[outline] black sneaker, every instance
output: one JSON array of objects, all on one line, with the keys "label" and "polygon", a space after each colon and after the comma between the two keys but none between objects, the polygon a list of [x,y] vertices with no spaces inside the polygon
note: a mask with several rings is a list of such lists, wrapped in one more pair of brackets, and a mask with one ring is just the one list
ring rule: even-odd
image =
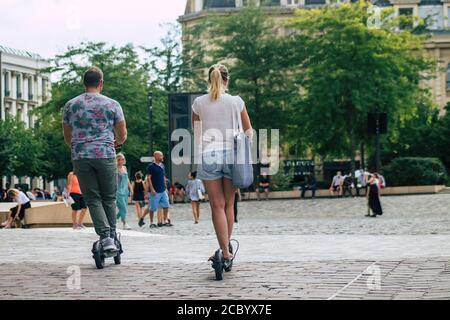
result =
[{"label": "black sneaker", "polygon": [[162,223],[158,223],[157,227],[160,228],[164,226],[164,224]]},{"label": "black sneaker", "polygon": [[155,224],[151,224],[150,227],[152,229],[157,228],[157,225]]},{"label": "black sneaker", "polygon": [[141,218],[138,223],[139,227],[141,227],[145,225],[144,219]]}]

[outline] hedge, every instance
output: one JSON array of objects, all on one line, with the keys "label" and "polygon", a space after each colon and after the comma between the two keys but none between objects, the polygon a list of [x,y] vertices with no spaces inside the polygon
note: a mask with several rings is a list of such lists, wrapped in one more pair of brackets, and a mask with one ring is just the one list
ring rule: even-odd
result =
[{"label": "hedge", "polygon": [[431,185],[441,185],[446,183],[448,179],[446,169],[440,159],[436,158],[408,157],[401,157],[395,159],[389,164],[383,168],[382,172],[386,180],[387,186],[408,186]]}]

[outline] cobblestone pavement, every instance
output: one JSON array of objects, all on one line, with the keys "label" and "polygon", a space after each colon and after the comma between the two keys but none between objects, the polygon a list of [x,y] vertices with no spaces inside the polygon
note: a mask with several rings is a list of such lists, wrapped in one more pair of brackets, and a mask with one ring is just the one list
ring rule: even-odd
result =
[{"label": "cobblestone pavement", "polygon": [[[392,197],[383,198],[384,215],[375,219],[362,217],[367,212],[363,198],[246,202],[240,203],[240,221],[236,226],[235,237],[242,243],[233,271],[226,274],[223,282],[214,281],[214,274],[207,259],[217,246],[207,204],[202,204],[202,222],[194,226],[189,204],[177,204],[172,209],[173,227],[154,229],[135,227],[133,231],[121,231],[125,252],[122,266],[114,266],[111,259],[104,270],[96,270],[89,250],[96,237],[92,229],[81,231],[59,229],[0,230],[0,299],[267,299],[450,299],[450,194],[436,195]],[[129,224],[136,226],[134,210],[130,207]]]}]

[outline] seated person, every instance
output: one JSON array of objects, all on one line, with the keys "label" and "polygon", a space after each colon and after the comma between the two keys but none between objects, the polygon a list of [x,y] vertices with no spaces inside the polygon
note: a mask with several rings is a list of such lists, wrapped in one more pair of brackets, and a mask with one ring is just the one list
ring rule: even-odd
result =
[{"label": "seated person", "polygon": [[351,195],[349,196],[353,196],[353,191],[352,191],[354,187],[353,178],[351,175],[350,173],[349,175],[345,176],[343,184],[343,196],[345,197],[348,192]]},{"label": "seated person", "polygon": [[307,190],[311,190],[312,192],[312,197],[314,200],[317,187],[317,182],[315,177],[313,173],[312,173],[307,176],[306,183],[301,186],[302,191],[301,196],[301,198],[305,199],[305,194]]},{"label": "seated person", "polygon": [[270,178],[267,174],[266,172],[263,172],[259,179],[259,181],[256,190],[258,201],[260,201],[260,193],[263,192],[265,193],[265,199],[268,200],[268,198],[270,190]]},{"label": "seated person", "polygon": [[331,197],[332,196],[334,196],[334,192],[338,191],[340,193],[337,195],[342,196],[343,192],[343,188],[344,176],[342,176],[342,172],[340,171],[338,171],[336,176],[334,176],[329,190],[330,190]]},{"label": "seated person", "polygon": [[25,210],[31,208],[30,200],[28,198],[23,192],[16,189],[12,189],[7,192],[8,196],[12,201],[17,203],[18,205],[10,210],[10,214],[8,218],[5,222],[0,225],[6,229],[10,229],[13,222],[16,221],[16,227],[19,227],[21,225],[21,221],[25,218]]},{"label": "seated person", "polygon": [[178,196],[181,200],[179,200],[183,203],[186,203],[186,198],[185,200],[186,194],[186,190],[184,186],[180,183],[179,182],[175,182],[174,185],[175,189],[174,196],[174,200],[176,201]]},{"label": "seated person", "polygon": [[38,188],[36,188],[33,190],[33,194],[35,195],[36,200],[45,200],[45,196],[43,192]]}]

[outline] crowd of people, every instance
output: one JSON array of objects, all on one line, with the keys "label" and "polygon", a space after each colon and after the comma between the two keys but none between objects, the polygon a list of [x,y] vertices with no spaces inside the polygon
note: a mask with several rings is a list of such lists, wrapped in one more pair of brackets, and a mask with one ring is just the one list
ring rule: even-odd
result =
[{"label": "crowd of people", "polygon": [[[130,179],[124,154],[118,152],[128,137],[124,113],[119,103],[101,94],[103,87],[103,72],[94,66],[84,74],[83,79],[86,91],[68,102],[64,107],[63,118],[64,140],[72,149],[73,171],[68,174],[67,187],[63,193],[56,189],[54,194],[36,188],[31,191],[16,189],[0,190],[0,201],[17,202],[16,206],[11,209],[9,217],[1,226],[10,229],[14,223],[20,224],[31,205],[31,201],[48,200],[59,200],[62,193],[66,202],[71,205],[73,229],[79,230],[85,228],[83,223],[88,207],[101,245],[105,251],[117,251],[116,242],[116,222],[120,219],[124,230],[130,230],[128,215],[129,204],[134,204],[139,227],[145,226],[148,214],[151,228],[173,227],[169,211],[172,204],[178,201],[184,203],[190,201],[194,223],[199,224],[201,213],[201,204],[207,192],[212,214],[212,220],[226,269],[230,272],[233,259],[233,248],[230,243],[233,230],[233,223],[238,221],[238,210],[237,203],[242,199],[240,190],[234,187],[231,174],[233,165],[228,163],[212,166],[207,166],[210,157],[227,159],[234,145],[234,137],[225,135],[220,147],[209,140],[202,140],[202,162],[198,167],[198,172],[190,172],[185,186],[178,181],[172,184],[166,176],[163,153],[158,151],[154,153],[154,161],[148,165],[145,174],[141,171],[134,173],[134,179]],[[229,77],[228,70],[222,65],[215,65],[210,68],[208,76],[209,93],[196,99],[192,107],[192,124],[194,129],[196,122],[201,122],[203,133],[213,128],[226,132],[230,128],[235,129],[233,108],[237,107],[242,130],[247,134],[250,140],[253,132],[244,101],[238,96],[232,96],[226,93]],[[333,178],[329,189],[331,197],[336,194],[340,197],[359,195],[363,189],[367,200],[369,217],[375,217],[383,214],[380,201],[381,190],[386,186],[384,178],[376,172],[370,173],[365,170],[357,170],[355,182],[352,174],[344,175],[340,171]],[[271,189],[271,179],[267,173],[262,173],[255,185],[258,202],[263,195],[267,202]],[[307,190],[312,192],[312,198],[315,198],[318,185],[314,174],[309,174],[301,186],[301,198],[305,198]],[[82,124],[78,120],[86,110],[93,115],[93,119],[88,119]],[[88,138],[94,132],[97,138],[93,141]],[[215,127],[220,122],[220,129]]]}]

